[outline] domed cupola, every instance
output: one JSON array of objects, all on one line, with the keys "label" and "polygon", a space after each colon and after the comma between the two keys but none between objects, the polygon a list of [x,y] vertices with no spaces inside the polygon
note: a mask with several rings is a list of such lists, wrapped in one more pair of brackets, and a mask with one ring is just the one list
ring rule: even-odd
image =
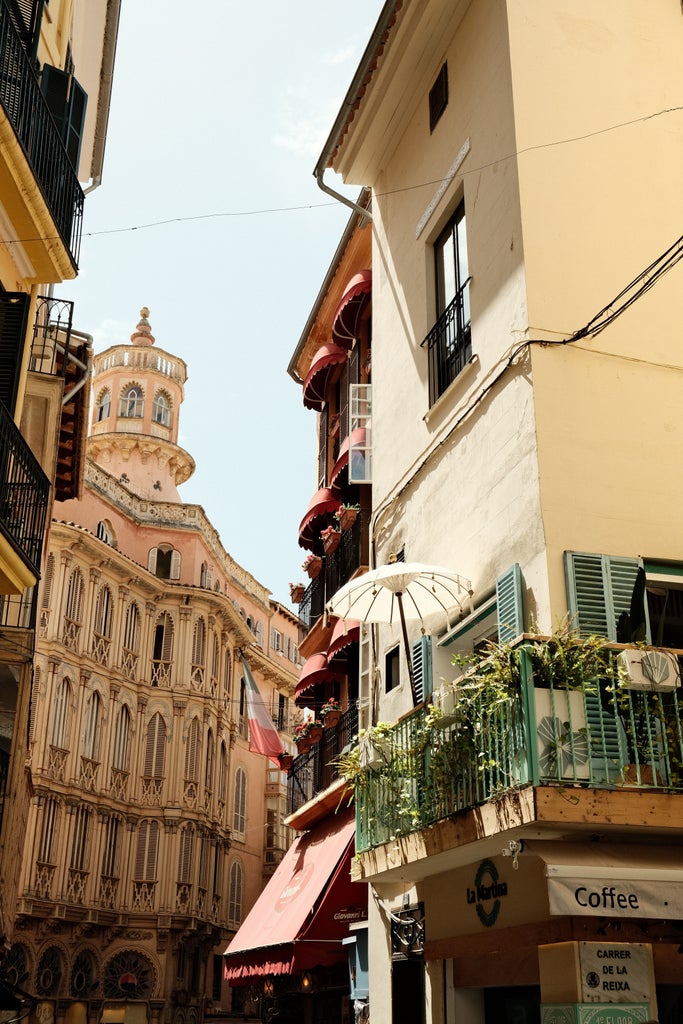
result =
[{"label": "domed cupola", "polygon": [[87,447],[88,456],[137,495],[155,500],[181,502],[177,487],[191,476],[196,466],[192,457],[177,444],[180,406],[183,402],[187,370],[184,360],[156,347],[149,320],[149,308],[140,309],[140,319],[130,338],[130,344],[114,345],[94,358],[93,387],[94,403]]}]

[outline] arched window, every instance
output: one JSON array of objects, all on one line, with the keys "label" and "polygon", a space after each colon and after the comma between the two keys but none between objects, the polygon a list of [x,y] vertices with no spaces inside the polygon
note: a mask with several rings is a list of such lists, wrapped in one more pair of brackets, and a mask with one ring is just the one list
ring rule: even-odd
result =
[{"label": "arched window", "polygon": [[220,802],[225,803],[227,792],[227,750],[225,742],[223,740],[220,747],[219,768],[218,797]]},{"label": "arched window", "polygon": [[246,774],[243,768],[239,767],[236,772],[235,778],[234,791],[233,822],[233,831],[241,835],[245,834],[246,810],[246,799],[247,781]]},{"label": "arched window", "polygon": [[228,909],[228,920],[232,926],[237,926],[241,923],[242,915],[242,869],[239,861],[234,861],[231,866],[230,871],[229,896]]},{"label": "arched window", "polygon": [[128,678],[135,681],[139,647],[140,625],[140,614],[137,604],[133,602],[127,607],[124,624],[122,647],[121,668]]},{"label": "arched window", "polygon": [[57,681],[53,701],[52,726],[50,742],[52,746],[62,749],[66,748],[68,737],[68,721],[71,696],[71,687],[69,679],[65,677]]},{"label": "arched window", "polygon": [[[120,839],[123,829],[121,820],[113,814],[107,821],[105,830],[102,863],[102,875],[107,881],[118,880],[119,874],[119,857]],[[111,892],[111,902],[105,903],[109,909],[113,908],[113,892]],[[102,891],[106,895],[107,887],[103,886]]]},{"label": "arched window", "polygon": [[172,617],[167,611],[159,616],[155,625],[152,660],[151,686],[170,686],[173,651],[174,625]]},{"label": "arched window", "polygon": [[98,398],[96,408],[96,421],[100,422],[108,418],[110,414],[111,402],[111,393],[109,389],[105,388],[101,392]]},{"label": "arched window", "polygon": [[203,562],[200,569],[200,586],[204,588],[210,588],[211,584],[211,576],[208,564],[207,562]]},{"label": "arched window", "polygon": [[97,524],[96,535],[100,540],[113,547],[116,547],[116,540],[114,532],[110,522],[107,520],[102,520]]},{"label": "arched window", "polygon": [[110,588],[105,584],[100,588],[97,598],[94,615],[92,649],[92,655],[100,664],[107,665],[108,657],[112,627],[113,609],[113,602]]},{"label": "arched window", "polygon": [[190,724],[188,731],[186,743],[184,780],[188,782],[198,782],[199,772],[200,736],[200,726],[199,719],[195,717]]},{"label": "arched window", "polygon": [[207,750],[205,768],[205,778],[204,782],[206,791],[210,793],[213,789],[214,764],[215,746],[213,732],[209,728],[207,735]]},{"label": "arched window", "polygon": [[175,550],[169,545],[164,544],[150,550],[148,558],[148,570],[158,578],[174,580],[180,578],[181,555],[179,551]]},{"label": "arched window", "polygon": [[81,571],[77,568],[72,571],[68,581],[65,608],[62,640],[65,646],[76,653],[78,641],[81,625],[83,594],[83,579]]},{"label": "arched window", "polygon": [[183,883],[190,883],[192,880],[192,869],[193,853],[195,832],[193,824],[187,824],[182,829],[180,835],[179,863],[178,868],[178,882]]},{"label": "arched window", "polygon": [[204,619],[200,616],[195,622],[193,634],[191,672],[191,682],[194,689],[199,690],[203,690],[206,659],[206,628]]},{"label": "arched window", "polygon": [[119,771],[127,771],[128,767],[129,747],[129,743],[131,720],[130,711],[125,703],[120,709],[116,721],[114,735],[114,743],[112,755],[112,767]]},{"label": "arched window", "polygon": [[85,805],[81,804],[76,809],[73,815],[73,829],[69,867],[77,871],[85,871],[87,867],[87,856],[89,845],[89,835],[91,816],[91,810]]},{"label": "arched window", "polygon": [[162,391],[158,391],[155,395],[153,402],[153,420],[157,423],[167,427],[170,426],[171,418],[171,404],[168,395]]},{"label": "arched window", "polygon": [[119,417],[124,418],[142,418],[144,409],[144,397],[142,389],[139,385],[131,385],[125,389],[122,393],[119,404]]},{"label": "arched window", "polygon": [[220,646],[218,637],[215,632],[211,632],[211,658],[210,681],[210,690],[212,695],[215,696],[217,692],[220,663]]},{"label": "arched window", "polygon": [[83,725],[83,741],[82,752],[83,756],[94,761],[97,752],[98,744],[98,735],[101,705],[99,694],[93,691],[88,701],[86,707]]},{"label": "arched window", "polygon": [[232,655],[231,651],[228,647],[225,652],[225,660],[224,669],[223,688],[226,698],[230,694],[231,686],[231,673]]},{"label": "arched window", "polygon": [[157,821],[144,819],[139,823],[138,830],[133,876],[134,880],[150,882],[156,881],[158,848],[159,844],[159,825]]},{"label": "arched window", "polygon": [[161,714],[155,713],[150,720],[146,739],[144,765],[144,776],[149,779],[163,780],[165,764],[166,740],[166,724]]},{"label": "arched window", "polygon": [[47,798],[43,804],[41,828],[37,854],[37,861],[42,864],[54,864],[55,842],[59,813],[59,804],[55,798]]}]

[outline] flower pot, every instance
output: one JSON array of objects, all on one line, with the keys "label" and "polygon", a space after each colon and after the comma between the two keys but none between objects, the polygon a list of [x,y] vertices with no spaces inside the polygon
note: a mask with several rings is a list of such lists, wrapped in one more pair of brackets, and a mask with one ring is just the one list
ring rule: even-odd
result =
[{"label": "flower pot", "polygon": [[330,710],[323,716],[323,724],[325,728],[335,728],[337,725],[341,717],[341,710]]},{"label": "flower pot", "polygon": [[354,524],[358,515],[358,511],[355,509],[343,509],[345,510],[340,510],[337,516],[341,531],[348,531]]},{"label": "flower pot", "polygon": [[306,567],[306,572],[310,579],[315,579],[320,574],[322,567],[322,559],[318,557],[312,560]]},{"label": "flower pot", "polygon": [[292,754],[286,753],[281,753],[278,758],[281,770],[284,771],[289,772],[293,764],[294,759]]},{"label": "flower pot", "polygon": [[305,735],[307,736],[297,738],[295,741],[296,742],[298,754],[303,754],[309,751],[312,745],[312,742],[309,735]]},{"label": "flower pot", "polygon": [[303,600],[305,593],[305,588],[303,584],[299,584],[290,588],[290,597],[292,602],[296,604],[300,604]]},{"label": "flower pot", "polygon": [[309,730],[308,734],[311,744],[315,744],[319,742],[322,737],[323,731],[322,726],[312,726]]},{"label": "flower pot", "polygon": [[339,545],[341,537],[341,532],[334,529],[333,531],[325,535],[323,539],[323,545],[326,553],[332,553]]}]

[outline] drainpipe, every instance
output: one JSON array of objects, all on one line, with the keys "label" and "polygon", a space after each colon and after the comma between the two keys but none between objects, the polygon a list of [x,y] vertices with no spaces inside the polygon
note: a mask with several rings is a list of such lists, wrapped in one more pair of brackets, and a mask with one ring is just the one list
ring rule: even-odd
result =
[{"label": "drainpipe", "polygon": [[[67,355],[67,359],[84,371],[81,378],[68,393],[63,394],[61,405],[63,407],[84,387],[90,377],[93,358],[93,335],[72,329],[70,334],[86,342],[86,363],[76,357],[70,351]],[[63,346],[56,342],[56,346],[63,354],[65,350]]]},{"label": "drainpipe", "polygon": [[369,210],[359,205],[328,186],[324,183],[323,178],[325,168],[317,168],[314,172],[318,186],[322,191],[339,201],[361,215],[360,227],[364,228],[368,221],[372,222],[372,216]]}]

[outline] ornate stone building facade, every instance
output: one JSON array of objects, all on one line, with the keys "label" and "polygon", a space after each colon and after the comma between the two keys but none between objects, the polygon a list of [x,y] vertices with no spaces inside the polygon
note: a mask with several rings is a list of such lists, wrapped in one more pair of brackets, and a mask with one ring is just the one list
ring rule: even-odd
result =
[{"label": "ornate stone building facade", "polygon": [[28,752],[34,785],[21,871],[18,916],[10,959],[14,981],[40,998],[48,1019],[199,1022],[221,1005],[221,953],[285,851],[285,776],[262,755],[250,751],[243,657],[288,747],[289,705],[298,677],[298,619],[228,555],[201,507],[182,503],[176,487],[190,476],[195,462],[177,443],[178,417],[187,370],[183,361],[156,347],[145,309],[129,344],[113,346],[94,360],[92,420],[89,433],[83,499],[56,502],[40,595]]}]

